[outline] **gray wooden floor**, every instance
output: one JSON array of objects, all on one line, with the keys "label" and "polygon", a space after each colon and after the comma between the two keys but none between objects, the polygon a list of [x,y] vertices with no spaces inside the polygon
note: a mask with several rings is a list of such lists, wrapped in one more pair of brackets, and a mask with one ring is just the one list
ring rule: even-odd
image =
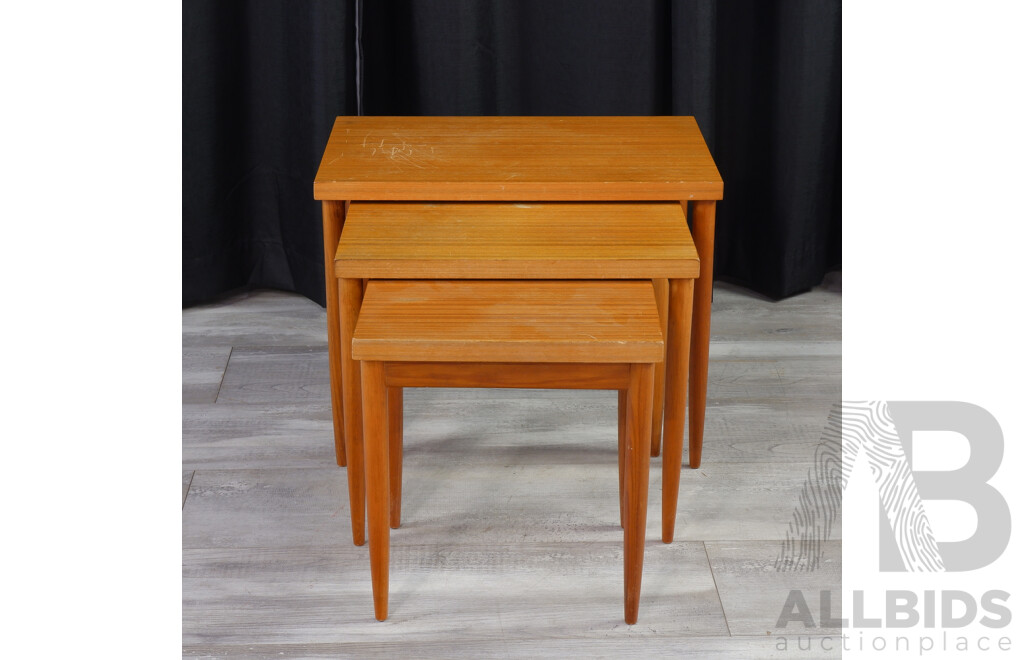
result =
[{"label": "gray wooden floor", "polygon": [[612,392],[517,390],[407,390],[405,407],[406,449],[402,528],[392,532],[390,619],[382,623],[373,617],[367,548],[351,544],[345,470],[334,465],[324,309],[298,295],[257,292],[183,312],[183,540],[183,655],[190,657],[544,657],[548,656],[741,658],[838,657],[821,638],[839,631],[775,626],[790,590],[801,589],[817,620],[818,591],[832,590],[838,614],[842,551],[837,528],[817,571],[778,572],[776,562],[832,405],[841,395],[841,283],[834,273],[821,288],[781,302],[770,302],[739,288],[716,284],[713,310],[710,382],[703,464],[699,470],[683,469],[676,540],[665,546],[660,540],[660,459],[653,459],[647,545],[639,624],[627,627],[622,620],[622,536],[617,513],[616,398]]}]

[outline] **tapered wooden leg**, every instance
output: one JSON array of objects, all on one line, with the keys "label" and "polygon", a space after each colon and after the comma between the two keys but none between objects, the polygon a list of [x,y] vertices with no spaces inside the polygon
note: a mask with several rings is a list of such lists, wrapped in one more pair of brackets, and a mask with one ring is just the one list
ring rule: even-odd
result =
[{"label": "tapered wooden leg", "polygon": [[693,202],[692,236],[700,259],[700,277],[696,280],[693,307],[693,325],[691,342],[689,374],[690,392],[689,456],[690,468],[698,468],[701,460],[707,389],[713,273],[715,216],[716,202],[711,200]]},{"label": "tapered wooden leg", "polygon": [[662,541],[670,544],[674,535],[683,447],[683,437],[688,367],[694,284],[693,279],[681,280],[670,280],[670,294],[668,324],[668,335],[664,446],[662,462],[663,478],[662,509]]},{"label": "tapered wooden leg", "polygon": [[654,368],[652,364],[633,364],[630,370],[630,386],[627,392],[627,433],[625,465],[626,521],[624,533],[624,607],[626,624],[633,624],[637,621],[641,586],[648,496],[651,430],[654,386]]},{"label": "tapered wooden leg", "polygon": [[387,392],[388,430],[389,441],[390,527],[396,529],[400,526],[401,516],[403,443],[403,389],[399,387],[388,387]]},{"label": "tapered wooden leg", "polygon": [[348,482],[353,540],[356,545],[363,545],[365,541],[365,516],[362,417],[360,374],[360,364],[352,359],[352,338],[362,300],[362,280],[341,278],[338,283],[341,324],[341,345],[340,349],[342,373],[346,448],[348,460]]},{"label": "tapered wooden leg", "polygon": [[620,526],[625,528],[626,522],[626,510],[624,480],[625,478],[625,460],[627,425],[626,419],[627,413],[627,390],[618,390],[618,460],[619,494]]},{"label": "tapered wooden leg", "polygon": [[[651,448],[651,457],[657,457],[661,451],[662,423],[664,405],[665,369],[664,354],[663,361],[655,365],[654,378],[654,391]],[[661,325],[662,336],[667,337],[668,310],[669,296],[669,284],[667,279],[654,279],[653,284]]]},{"label": "tapered wooden leg", "polygon": [[327,324],[330,382],[336,461],[339,466],[346,466],[346,452],[344,440],[344,422],[340,346],[341,348],[338,286],[334,271],[334,259],[344,222],[346,205],[343,201],[323,201],[322,206],[325,280],[326,279]]},{"label": "tapered wooden leg", "polygon": [[385,381],[384,362],[368,361],[362,364],[361,381],[367,499],[370,545],[369,551],[375,616],[380,621],[387,619],[389,579],[389,550],[390,538],[389,515],[389,478],[388,395]]}]

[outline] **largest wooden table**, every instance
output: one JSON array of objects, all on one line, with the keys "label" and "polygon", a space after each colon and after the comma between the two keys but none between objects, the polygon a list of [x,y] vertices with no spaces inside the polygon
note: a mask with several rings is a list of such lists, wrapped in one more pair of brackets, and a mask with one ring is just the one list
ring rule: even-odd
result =
[{"label": "largest wooden table", "polygon": [[314,199],[322,200],[329,351],[336,450],[340,465],[345,465],[341,361],[341,329],[338,288],[333,262],[349,201],[633,201],[678,200],[685,208],[701,263],[700,276],[695,285],[689,367],[689,465],[694,468],[700,465],[706,398],[716,201],[723,197],[723,182],[693,117],[337,117],[314,183]]}]

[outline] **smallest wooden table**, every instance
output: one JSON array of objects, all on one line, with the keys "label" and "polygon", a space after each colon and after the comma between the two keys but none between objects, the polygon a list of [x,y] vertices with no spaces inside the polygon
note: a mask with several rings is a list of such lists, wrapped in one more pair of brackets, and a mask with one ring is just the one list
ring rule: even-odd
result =
[{"label": "smallest wooden table", "polygon": [[637,622],[645,540],[650,450],[650,431],[654,364],[663,360],[664,345],[651,281],[391,281],[369,281],[352,346],[355,359],[361,361],[370,521],[370,561],[376,619],[386,620],[388,611],[390,524],[394,524],[390,478],[393,468],[390,445],[396,439],[389,420],[391,416],[389,390],[408,386],[487,387],[563,387],[617,390],[626,398],[619,415],[625,415],[625,423],[620,423],[620,500],[624,531],[624,617],[629,625]]},{"label": "smallest wooden table", "polygon": [[363,280],[386,279],[423,280],[485,279],[528,280],[653,280],[667,352],[664,371],[659,368],[664,386],[655,390],[653,419],[660,421],[664,406],[663,513],[663,541],[672,541],[681,464],[690,337],[690,311],[693,299],[693,279],[700,274],[700,261],[686,225],[683,207],[677,203],[386,203],[351,202],[333,264],[338,281],[340,316],[340,361],[354,543],[361,546],[365,538],[362,410],[359,369],[352,356],[353,333],[362,303]]}]

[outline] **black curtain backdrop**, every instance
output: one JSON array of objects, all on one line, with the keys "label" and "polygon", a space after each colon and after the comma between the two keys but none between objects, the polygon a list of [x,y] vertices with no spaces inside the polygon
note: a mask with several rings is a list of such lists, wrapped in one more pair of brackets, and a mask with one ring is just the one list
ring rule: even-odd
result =
[{"label": "black curtain backdrop", "polygon": [[186,0],[183,6],[183,303],[196,304],[237,289],[266,287],[295,291],[324,304],[324,287],[320,206],[312,197],[312,182],[334,116],[360,112],[370,115],[695,115],[725,181],[725,198],[718,206],[714,275],[778,299],[818,285],[825,272],[840,265],[841,6],[839,0],[691,0],[687,1],[551,0],[418,2],[411,0],[343,0],[295,3],[267,0],[237,2]]}]

